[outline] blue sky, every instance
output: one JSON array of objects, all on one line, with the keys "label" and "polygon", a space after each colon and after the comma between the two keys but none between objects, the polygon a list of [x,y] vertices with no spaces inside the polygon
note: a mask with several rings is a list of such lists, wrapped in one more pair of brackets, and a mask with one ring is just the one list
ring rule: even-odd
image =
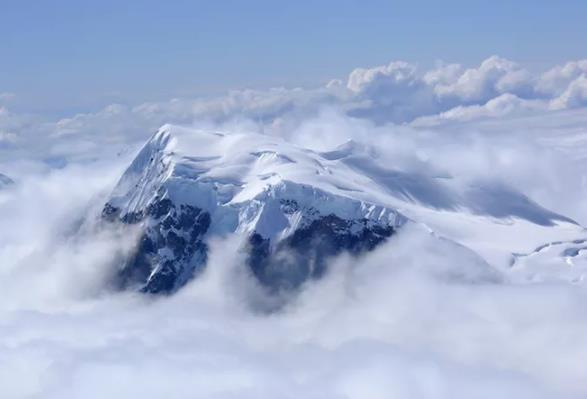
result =
[{"label": "blue sky", "polygon": [[215,95],[231,88],[315,85],[336,77],[344,77],[355,67],[385,64],[392,60],[402,59],[428,66],[439,60],[474,65],[494,53],[524,64],[528,68],[542,69],[572,59],[585,58],[587,2],[579,0],[455,1],[350,1],[176,1],[132,0],[69,1],[0,0],[0,92],[15,93],[11,107],[41,113],[67,113],[97,108],[113,102],[132,103],[170,98]]}]

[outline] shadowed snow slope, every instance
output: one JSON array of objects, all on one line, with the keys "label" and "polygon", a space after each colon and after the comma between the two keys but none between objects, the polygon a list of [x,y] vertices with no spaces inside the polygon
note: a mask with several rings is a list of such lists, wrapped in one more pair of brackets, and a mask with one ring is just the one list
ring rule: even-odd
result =
[{"label": "shadowed snow slope", "polygon": [[294,289],[308,279],[322,277],[329,257],[345,252],[357,255],[374,248],[396,232],[408,220],[426,225],[431,232],[469,247],[495,266],[506,264],[512,253],[525,253],[544,242],[560,239],[576,239],[583,229],[571,220],[541,207],[523,194],[502,185],[490,182],[463,182],[450,176],[410,172],[391,168],[388,161],[371,145],[350,141],[331,151],[321,153],[299,147],[274,137],[256,134],[231,134],[165,125],[148,141],[119,181],[104,209],[103,215],[106,220],[141,225],[145,232],[135,253],[122,268],[118,281],[121,287],[136,287],[148,292],[172,292],[183,285],[207,263],[208,237],[236,233],[243,238],[243,247],[250,270],[259,281],[271,290]]}]

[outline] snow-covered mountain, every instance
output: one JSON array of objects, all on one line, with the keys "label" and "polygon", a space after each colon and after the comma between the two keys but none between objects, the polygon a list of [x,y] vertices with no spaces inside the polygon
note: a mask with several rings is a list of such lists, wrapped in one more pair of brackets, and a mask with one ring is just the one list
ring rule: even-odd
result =
[{"label": "snow-covered mountain", "polygon": [[104,208],[103,216],[106,220],[141,226],[143,233],[135,253],[127,260],[118,277],[121,288],[134,287],[150,293],[172,292],[179,288],[206,265],[209,238],[234,233],[242,237],[247,266],[256,278],[271,290],[291,289],[324,273],[328,258],[346,251],[357,256],[376,247],[409,223],[419,224],[436,236],[453,241],[469,248],[498,270],[512,266],[512,255],[530,252],[541,244],[557,240],[578,240],[584,230],[570,219],[545,209],[517,191],[495,183],[461,182],[451,177],[390,169],[372,146],[350,141],[331,151],[318,152],[296,146],[281,139],[259,134],[229,134],[165,125],[147,142],[120,180]]},{"label": "snow-covered mountain", "polygon": [[120,180],[103,212],[105,218],[131,224],[141,224],[145,232],[134,257],[129,260],[120,276],[122,286],[138,286],[148,292],[171,292],[180,287],[205,265],[207,257],[207,240],[213,236],[235,233],[245,237],[248,266],[260,282],[273,289],[286,289],[296,287],[307,279],[322,275],[328,257],[346,251],[356,254],[373,248],[393,234],[407,219],[400,213],[360,194],[368,179],[335,159],[266,136],[249,134],[226,134],[191,130],[174,126],[163,126],[143,148]]}]

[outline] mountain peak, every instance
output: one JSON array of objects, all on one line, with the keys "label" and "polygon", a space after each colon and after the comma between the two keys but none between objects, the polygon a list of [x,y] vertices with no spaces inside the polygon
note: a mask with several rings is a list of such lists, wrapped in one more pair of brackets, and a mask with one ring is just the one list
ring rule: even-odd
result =
[{"label": "mountain peak", "polygon": [[117,184],[103,211],[104,219],[140,226],[143,234],[135,252],[123,265],[118,281],[121,287],[134,287],[151,293],[174,292],[205,267],[207,260],[207,242],[211,237],[235,234],[241,238],[250,272],[270,290],[292,289],[312,278],[318,278],[324,273],[328,259],[345,251],[357,256],[376,247],[410,221],[424,224],[438,235],[467,246],[477,253],[500,259],[511,256],[511,241],[503,242],[504,253],[484,245],[492,240],[469,240],[472,226],[484,226],[483,230],[493,235],[530,237],[513,250],[523,253],[537,241],[547,241],[551,235],[573,236],[582,229],[571,220],[546,209],[516,190],[489,182],[465,182],[416,171],[389,168],[367,144],[349,141],[331,151],[319,152],[298,146],[273,136],[200,130],[166,124],[156,132],[140,151]]},{"label": "mountain peak", "polygon": [[[236,234],[241,236],[249,253],[249,268],[260,281],[273,289],[297,286],[307,279],[321,275],[327,258],[346,250],[356,254],[375,247],[408,220],[393,208],[384,206],[362,189],[369,181],[336,159],[327,159],[319,153],[290,144],[278,138],[257,134],[229,134],[165,125],[146,143],[120,180],[104,210],[104,217],[109,220],[118,220],[128,224],[140,224],[145,232],[136,254],[124,267],[123,285],[137,285],[150,292],[170,292],[178,288],[206,264],[207,239],[213,235]],[[290,252],[293,265],[278,259],[285,252]]]}]

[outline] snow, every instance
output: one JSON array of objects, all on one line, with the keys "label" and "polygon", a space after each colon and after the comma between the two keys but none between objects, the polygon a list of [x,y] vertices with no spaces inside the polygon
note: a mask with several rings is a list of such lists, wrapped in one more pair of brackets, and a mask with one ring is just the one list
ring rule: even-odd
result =
[{"label": "snow", "polygon": [[529,253],[545,243],[556,241],[571,241],[587,238],[583,228],[569,218],[549,211],[514,189],[490,182],[469,183],[450,176],[436,176],[389,168],[378,156],[375,148],[368,143],[350,141],[330,151],[319,152],[297,146],[276,137],[253,133],[206,131],[165,124],[146,144],[126,172],[115,189],[110,203],[125,212],[141,211],[157,197],[169,197],[174,203],[194,205],[211,213],[213,222],[211,232],[217,234],[232,232],[257,232],[265,237],[285,237],[305,221],[298,211],[285,215],[280,209],[281,200],[294,200],[300,208],[313,210],[322,215],[334,214],[346,220],[367,219],[372,222],[382,222],[398,227],[409,221],[423,225],[436,235],[456,242],[470,248],[495,267],[509,273],[513,254]]}]

